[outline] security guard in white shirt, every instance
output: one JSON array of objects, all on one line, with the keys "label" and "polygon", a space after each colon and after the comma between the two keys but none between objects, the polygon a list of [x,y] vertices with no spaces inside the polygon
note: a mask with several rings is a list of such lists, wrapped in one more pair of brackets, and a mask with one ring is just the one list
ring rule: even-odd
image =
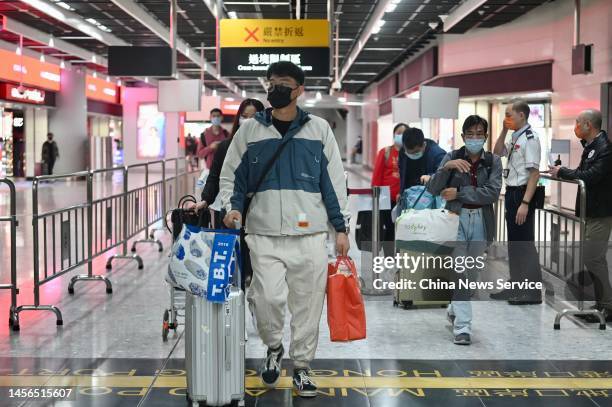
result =
[{"label": "security guard in white shirt", "polygon": [[[506,183],[505,206],[505,215],[507,227],[509,265],[510,273],[510,280],[514,282],[522,282],[526,279],[530,282],[542,282],[542,276],[538,254],[534,244],[535,234],[534,226],[535,216],[535,204],[533,200],[539,179],[539,168],[541,156],[541,148],[538,136],[532,129],[528,121],[530,110],[526,102],[519,100],[507,106],[503,128],[494,148],[494,154],[507,157],[507,166],[503,173]],[[508,300],[511,305],[541,304],[541,290],[529,290],[514,291],[506,290],[498,293],[491,294],[491,299]],[[506,143],[506,136],[509,129],[514,131],[510,142]]]}]

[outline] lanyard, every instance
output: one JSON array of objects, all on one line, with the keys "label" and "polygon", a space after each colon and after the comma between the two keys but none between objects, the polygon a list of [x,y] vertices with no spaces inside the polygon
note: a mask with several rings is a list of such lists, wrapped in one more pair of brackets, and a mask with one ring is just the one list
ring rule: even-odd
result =
[{"label": "lanyard", "polygon": [[508,164],[510,164],[510,160],[514,150],[516,144],[522,135],[526,133],[526,131],[530,129],[531,127],[529,124],[516,138],[511,144],[511,148],[508,157]]}]

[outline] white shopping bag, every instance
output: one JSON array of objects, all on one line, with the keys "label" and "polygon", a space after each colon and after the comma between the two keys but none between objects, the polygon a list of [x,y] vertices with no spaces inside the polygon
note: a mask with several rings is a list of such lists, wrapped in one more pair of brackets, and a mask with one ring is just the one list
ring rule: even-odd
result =
[{"label": "white shopping bag", "polygon": [[447,242],[456,241],[458,233],[459,223],[460,220],[458,215],[445,209],[424,209],[420,210],[407,210],[397,219],[395,237],[397,241],[415,241],[438,242]]},{"label": "white shopping bag", "polygon": [[233,275],[237,270],[236,266],[239,255],[237,251],[239,243],[239,230],[212,230],[184,224],[181,233],[174,243],[171,251],[168,278],[175,286],[182,288],[197,296],[202,297],[214,302],[224,302],[227,295],[226,289],[230,283]]}]

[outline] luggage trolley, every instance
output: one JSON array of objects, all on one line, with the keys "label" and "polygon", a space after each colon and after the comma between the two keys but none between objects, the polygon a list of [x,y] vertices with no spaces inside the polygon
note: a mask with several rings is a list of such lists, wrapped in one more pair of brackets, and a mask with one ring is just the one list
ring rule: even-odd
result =
[{"label": "luggage trolley", "polygon": [[[165,281],[168,284],[170,300],[169,308],[165,309],[163,316],[162,333],[162,338],[165,343],[168,338],[168,334],[171,328],[176,333],[178,326],[184,324],[185,313],[186,295],[185,289],[175,286],[173,282],[166,276]],[[179,323],[179,317],[182,319],[183,323]]]},{"label": "luggage trolley", "polygon": [[[169,277],[168,273],[165,274],[165,283],[167,284],[168,288],[170,302],[168,307],[164,311],[162,323],[162,338],[165,343],[168,339],[169,330],[173,330],[176,334],[177,329],[179,325],[184,325],[186,300],[186,293],[184,289],[176,285]],[[166,213],[164,217],[164,222],[166,227],[173,237],[173,241],[175,240],[177,235],[174,230],[172,221],[168,219],[172,212],[172,210]],[[178,209],[183,209],[184,204],[188,202],[197,202],[195,198],[191,195],[187,195],[179,200]],[[172,252],[168,255],[171,256]]]}]

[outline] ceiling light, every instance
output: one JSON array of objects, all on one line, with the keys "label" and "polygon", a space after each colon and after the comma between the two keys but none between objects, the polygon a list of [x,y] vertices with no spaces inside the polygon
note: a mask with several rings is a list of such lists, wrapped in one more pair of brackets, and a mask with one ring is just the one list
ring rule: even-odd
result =
[{"label": "ceiling light", "polygon": [[44,54],[41,54],[39,60],[41,62],[45,62],[45,59]]},{"label": "ceiling light", "polygon": [[357,61],[353,63],[355,64],[353,65],[386,65],[389,63],[385,61]]},{"label": "ceiling light", "polygon": [[223,3],[225,4],[223,5],[237,5],[258,6],[256,5],[263,6],[288,6],[292,3],[286,1],[284,2],[270,2],[248,1],[233,1],[227,2],[227,1]]},{"label": "ceiling light", "polygon": [[49,48],[50,47],[53,48],[55,44],[54,45],[54,40],[52,36],[51,35],[48,43]]},{"label": "ceiling light", "polygon": [[212,93],[213,94],[211,95],[216,97],[217,95],[217,91],[215,88]]},{"label": "ceiling light", "polygon": [[229,17],[233,19],[237,19],[237,13],[234,11],[229,11],[228,14]]},{"label": "ceiling light", "polygon": [[442,14],[438,16],[443,23],[444,23],[447,18],[448,18],[448,14]]},{"label": "ceiling light", "polygon": [[186,48],[185,56],[186,55],[188,57],[190,56],[190,52],[189,48]]},{"label": "ceiling light", "polygon": [[118,87],[122,86],[122,82],[120,78],[118,81],[117,79],[117,86],[120,86]]},{"label": "ceiling light", "polygon": [[433,30],[436,29],[439,23],[437,22],[430,22],[428,23],[429,27]]},{"label": "ceiling light", "polygon": [[396,10],[397,4],[391,3],[386,7],[385,12],[390,13]]},{"label": "ceiling light", "polygon": [[378,21],[372,29],[371,32],[371,34],[378,34],[385,23],[385,20],[382,20],[382,19]]},{"label": "ceiling light", "polygon": [[110,79],[108,75],[106,78],[106,82],[110,82]]},{"label": "ceiling light", "polygon": [[246,98],[246,91],[244,90],[243,89],[241,94],[243,98]]},{"label": "ceiling light", "polygon": [[317,100],[321,100],[322,99],[322,95],[320,91],[319,90],[316,94],[316,98]]},{"label": "ceiling light", "polygon": [[92,76],[95,78],[97,78],[97,72],[94,71]]},{"label": "ceiling light", "polygon": [[57,5],[65,9],[70,11],[74,11],[75,9],[66,3],[62,1],[56,3]]},{"label": "ceiling light", "polygon": [[60,63],[60,67],[61,69],[65,69],[66,67],[64,60],[63,59]]},{"label": "ceiling light", "polygon": [[97,63],[97,59],[95,55],[93,55],[91,59],[92,63]]},{"label": "ceiling light", "polygon": [[231,97],[227,97],[226,96],[225,101],[231,102],[235,101],[235,99]]},{"label": "ceiling light", "polygon": [[337,100],[340,103],[344,103],[348,100],[344,97],[338,97]]},{"label": "ceiling light", "polygon": [[148,76],[144,78],[146,79],[145,80],[144,79],[145,83],[149,83],[149,79]]},{"label": "ceiling light", "polygon": [[176,11],[178,12],[176,13],[182,14],[186,14],[187,12],[186,10],[180,9]]},{"label": "ceiling light", "polygon": [[21,47],[18,46],[16,49],[15,53],[18,55],[21,55],[22,53]]}]

